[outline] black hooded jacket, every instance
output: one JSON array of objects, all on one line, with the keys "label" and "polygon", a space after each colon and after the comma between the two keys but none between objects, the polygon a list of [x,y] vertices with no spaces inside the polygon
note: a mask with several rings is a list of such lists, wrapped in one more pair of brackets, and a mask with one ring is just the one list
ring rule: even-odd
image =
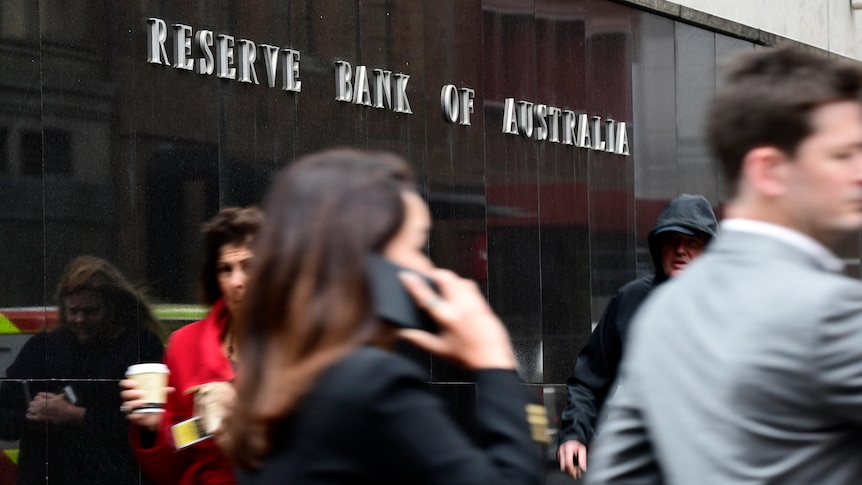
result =
[{"label": "black hooded jacket", "polygon": [[662,269],[659,233],[668,231],[699,233],[705,234],[711,239],[717,235],[717,222],[710,203],[704,196],[683,194],[672,200],[661,213],[648,237],[649,248],[655,268],[655,274],[631,281],[619,289],[606,308],[597,326],[578,355],[573,374],[567,380],[568,404],[562,413],[559,443],[575,440],[589,446],[595,436],[598,415],[616,378],[618,366],[621,360],[625,338],[630,323],[636,311],[657,285],[669,279]]}]

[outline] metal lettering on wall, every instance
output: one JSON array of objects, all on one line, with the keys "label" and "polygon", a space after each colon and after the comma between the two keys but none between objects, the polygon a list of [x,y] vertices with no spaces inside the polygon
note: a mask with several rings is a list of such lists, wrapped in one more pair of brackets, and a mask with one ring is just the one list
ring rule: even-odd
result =
[{"label": "metal lettering on wall", "polygon": [[[246,39],[235,40],[234,36],[222,34],[215,35],[211,30],[199,30],[192,35],[192,27],[182,24],[172,24],[173,40],[172,44],[173,64],[169,59],[165,45],[168,35],[168,29],[164,20],[157,18],[148,18],[148,49],[147,62],[154,64],[161,64],[206,75],[212,75],[214,71],[219,78],[236,80],[247,83],[260,84],[255,67],[257,56],[257,47],[253,41]],[[277,70],[280,62],[281,67],[282,89],[286,91],[301,92],[300,70],[300,53],[294,49],[282,48],[267,44],[260,44],[268,87],[275,87]],[[192,38],[202,57],[192,58]]]},{"label": "metal lettering on wall", "polygon": [[412,114],[406,91],[407,84],[410,76],[403,73],[394,73],[395,81],[394,102],[391,82],[393,75],[391,71],[380,69],[373,69],[371,76],[374,80],[369,81],[367,66],[360,65],[356,66],[355,75],[349,62],[345,61],[335,61],[336,75],[336,100],[369,106],[382,109],[390,109],[396,112]]},{"label": "metal lettering on wall", "polygon": [[529,138],[585,148],[629,156],[629,149],[625,122],[618,122],[612,119],[603,119],[598,116],[590,116],[585,113],[575,113],[574,111],[521,100],[516,102],[513,98],[506,98],[504,105],[504,112],[502,126],[502,133],[523,136]]},{"label": "metal lettering on wall", "polygon": [[[204,75],[216,74],[218,78],[260,85],[256,65],[263,64],[267,86],[274,88],[280,76],[282,91],[301,92],[300,65],[300,51],[253,41],[207,30],[193,31],[191,26],[179,23],[171,24],[170,29],[164,20],[153,17],[147,19],[148,29],[147,63],[163,65]],[[511,98],[505,98],[501,133],[626,156],[630,155],[626,122],[613,120],[539,103]],[[407,93],[409,74],[358,65],[354,68],[349,61],[337,60],[334,64],[335,86],[335,100],[405,114],[413,114]],[[441,88],[440,96],[442,117],[445,122],[469,126],[474,108],[475,89],[447,84]],[[169,58],[166,46],[169,34],[173,34],[169,45],[173,60]]]}]

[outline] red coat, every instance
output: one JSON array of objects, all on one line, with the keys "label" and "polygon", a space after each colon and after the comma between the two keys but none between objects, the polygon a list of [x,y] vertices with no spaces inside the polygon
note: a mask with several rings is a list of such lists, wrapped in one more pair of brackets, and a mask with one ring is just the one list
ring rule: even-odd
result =
[{"label": "red coat", "polygon": [[236,376],[231,362],[222,354],[220,338],[228,322],[229,316],[223,300],[219,300],[213,306],[206,318],[179,329],[171,334],[165,354],[164,360],[170,371],[169,384],[177,390],[169,395],[165,408],[165,415],[153,446],[146,449],[141,440],[141,429],[133,425],[130,431],[130,443],[143,472],[158,485],[221,485],[237,483],[231,464],[218,448],[213,439],[207,439],[178,451],[174,447],[170,426],[193,417],[193,396],[184,392],[194,386],[210,382],[231,380]]}]

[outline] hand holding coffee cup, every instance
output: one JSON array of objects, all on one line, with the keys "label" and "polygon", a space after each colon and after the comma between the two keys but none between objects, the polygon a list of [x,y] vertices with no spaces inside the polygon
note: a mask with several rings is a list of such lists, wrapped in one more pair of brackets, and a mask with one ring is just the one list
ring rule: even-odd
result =
[{"label": "hand holding coffee cup", "polygon": [[132,413],[163,413],[167,395],[167,382],[169,371],[166,365],[159,363],[144,363],[129,366],[126,373],[126,377],[137,382],[137,388],[143,391],[143,395],[141,398],[143,404],[132,409]]},{"label": "hand holding coffee cup", "polygon": [[[174,391],[174,387],[165,387],[168,374],[167,367],[162,364],[154,364],[159,367],[154,368],[161,376],[161,386],[162,392],[156,391],[154,397],[147,387],[152,383],[147,381],[146,376],[141,383],[139,370],[146,370],[148,369],[132,366],[127,371],[127,379],[120,380],[119,385],[123,389],[120,394],[122,401],[121,411],[126,414],[129,421],[150,431],[155,432],[160,426],[164,412],[157,411],[153,412],[152,409],[158,409],[163,411],[163,407],[166,400],[166,395]],[[152,408],[152,402],[158,404],[160,400],[161,406],[157,408]],[[150,411],[139,411],[144,408]]]}]

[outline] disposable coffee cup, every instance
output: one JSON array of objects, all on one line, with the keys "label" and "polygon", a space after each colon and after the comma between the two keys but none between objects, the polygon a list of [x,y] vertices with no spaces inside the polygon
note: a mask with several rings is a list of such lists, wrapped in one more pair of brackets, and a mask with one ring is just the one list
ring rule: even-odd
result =
[{"label": "disposable coffee cup", "polygon": [[129,366],[126,372],[126,377],[137,381],[138,385],[138,389],[145,391],[145,395],[143,398],[147,403],[143,406],[135,409],[133,413],[163,413],[167,395],[166,389],[169,372],[167,365],[159,363],[144,363]]}]

